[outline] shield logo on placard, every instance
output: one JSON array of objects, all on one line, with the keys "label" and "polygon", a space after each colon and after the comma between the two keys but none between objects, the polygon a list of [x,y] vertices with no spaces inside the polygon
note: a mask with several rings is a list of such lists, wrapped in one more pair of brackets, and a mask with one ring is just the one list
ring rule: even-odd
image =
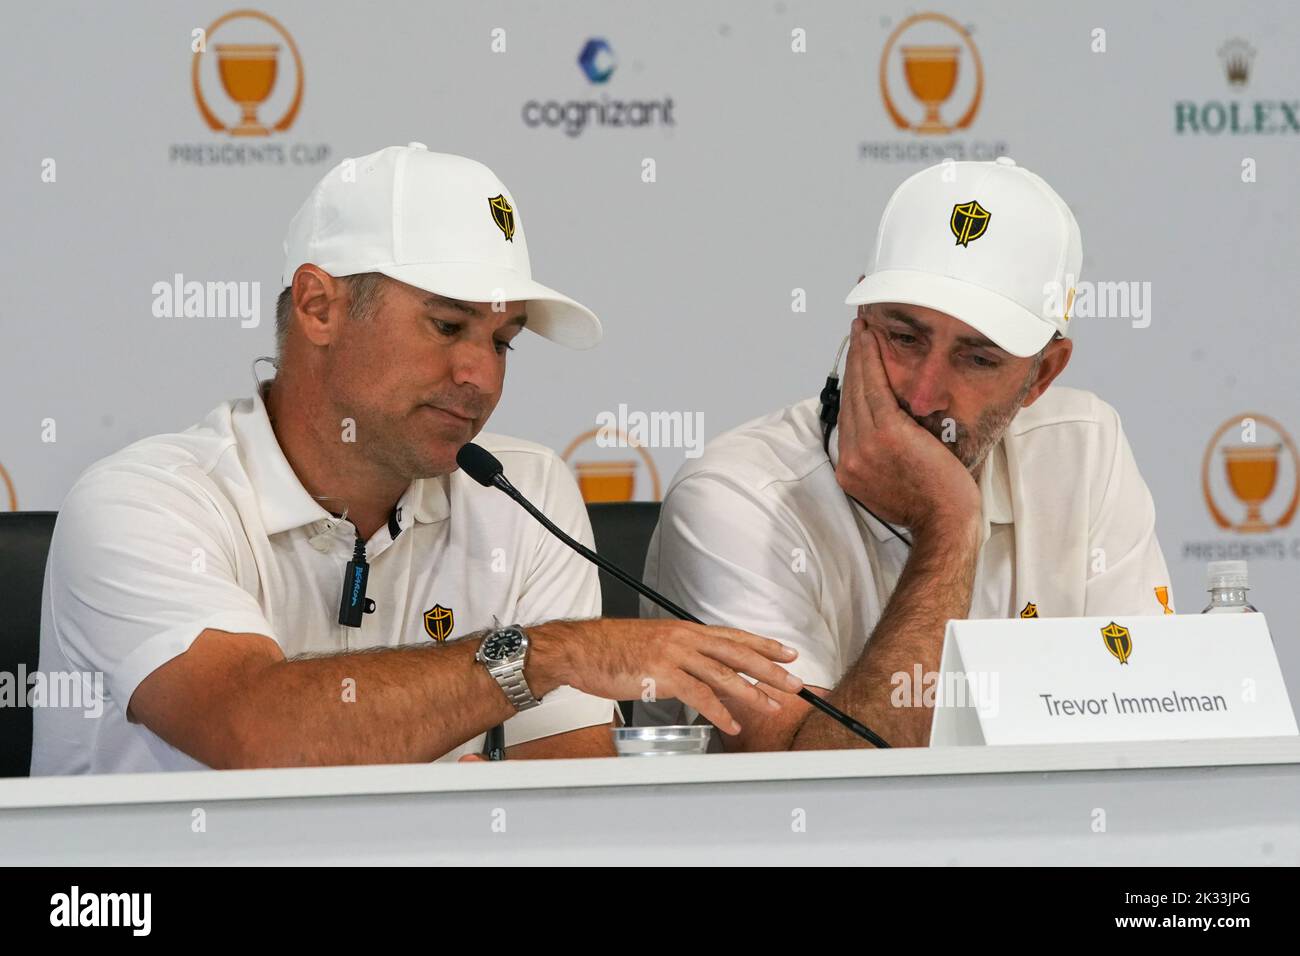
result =
[{"label": "shield logo on placard", "polygon": [[970,242],[980,238],[986,231],[992,214],[983,208],[976,200],[954,205],[950,221],[950,228],[959,245],[968,246]]},{"label": "shield logo on placard", "polygon": [[1022,610],[1019,615],[1020,618],[1025,619],[1035,619],[1039,617],[1037,605],[1031,602],[1027,602],[1026,606]]},{"label": "shield logo on placard", "polygon": [[1108,651],[1122,664],[1126,664],[1133,648],[1132,641],[1129,629],[1112,622],[1101,629],[1101,634]]},{"label": "shield logo on placard", "polygon": [[500,229],[507,241],[513,241],[515,227],[514,210],[503,193],[488,199],[493,220]]},{"label": "shield logo on placard", "polygon": [[443,643],[454,628],[454,614],[452,609],[437,604],[424,613],[424,627],[429,636],[439,643]]}]

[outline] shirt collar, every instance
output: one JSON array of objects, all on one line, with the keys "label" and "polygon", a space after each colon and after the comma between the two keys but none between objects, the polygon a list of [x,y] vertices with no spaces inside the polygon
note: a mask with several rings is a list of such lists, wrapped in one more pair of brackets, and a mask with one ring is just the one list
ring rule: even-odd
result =
[{"label": "shirt collar", "polygon": [[270,535],[331,518],[330,513],[306,491],[289,464],[277,440],[259,388],[250,405],[241,401],[232,416],[232,422],[240,454],[261,514],[264,530]]},{"label": "shirt collar", "polygon": [[[396,514],[399,525],[404,528],[408,527],[411,518],[422,523],[431,523],[443,520],[448,517],[450,512],[448,488],[449,475],[415,479],[399,501]],[[408,518],[407,512],[414,504],[413,514]]]},{"label": "shirt collar", "polygon": [[[1014,524],[1004,435],[990,451],[985,461],[978,484],[981,492],[983,525],[981,545],[988,540],[992,525]],[[896,537],[893,532],[873,516],[856,507],[854,509],[880,542],[886,542]],[[838,465],[838,425],[832,432],[829,447],[829,456],[833,467]],[[898,528],[902,533],[907,533],[908,529]]]},{"label": "shirt collar", "polygon": [[[238,403],[232,415],[232,425],[240,454],[261,514],[263,526],[268,536],[330,519],[331,515],[303,486],[285,457],[271,425],[261,388],[250,401]],[[441,520],[449,516],[448,475],[414,480],[401,497],[394,511],[395,520],[403,531],[416,521],[427,523]]]}]

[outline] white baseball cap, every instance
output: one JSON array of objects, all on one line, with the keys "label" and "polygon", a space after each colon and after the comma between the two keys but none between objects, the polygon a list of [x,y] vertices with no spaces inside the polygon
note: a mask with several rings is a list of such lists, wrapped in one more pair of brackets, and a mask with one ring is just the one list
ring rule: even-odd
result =
[{"label": "white baseball cap", "polygon": [[603,328],[593,312],[564,295],[533,280],[522,219],[513,197],[493,172],[481,163],[456,155],[432,152],[422,143],[390,147],[338,164],[318,182],[291,222],[284,244],[285,262],[281,283],[288,288],[298,267],[308,262],[337,277],[374,271],[429,292],[464,301],[527,301],[527,328],[562,345],[583,350],[599,343]]},{"label": "white baseball cap", "polygon": [[881,219],[870,273],[847,295],[847,305],[894,302],[933,308],[970,325],[1013,356],[1026,357],[1038,353],[1057,332],[1068,336],[1069,313],[1082,262],[1081,230],[1068,206],[1043,179],[1004,156],[990,162],[943,162],[912,175],[894,192]]}]

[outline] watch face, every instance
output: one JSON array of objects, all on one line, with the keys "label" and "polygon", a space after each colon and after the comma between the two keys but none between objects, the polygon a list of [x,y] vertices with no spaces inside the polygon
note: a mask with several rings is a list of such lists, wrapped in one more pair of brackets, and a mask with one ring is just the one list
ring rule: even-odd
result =
[{"label": "watch face", "polygon": [[516,630],[508,630],[496,632],[487,637],[482,648],[483,657],[493,661],[501,661],[509,659],[520,651],[523,639],[522,634]]}]

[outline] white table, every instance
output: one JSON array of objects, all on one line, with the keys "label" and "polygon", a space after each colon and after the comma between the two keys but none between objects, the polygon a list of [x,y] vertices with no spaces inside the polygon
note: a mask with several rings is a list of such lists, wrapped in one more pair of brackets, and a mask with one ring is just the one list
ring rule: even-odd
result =
[{"label": "white table", "polygon": [[[649,864],[715,863],[1012,864],[1300,864],[1300,737],[1206,741],[822,752],[654,758],[321,768],[0,780],[0,864],[141,864],[588,863]],[[206,832],[193,832],[200,810]]]}]

